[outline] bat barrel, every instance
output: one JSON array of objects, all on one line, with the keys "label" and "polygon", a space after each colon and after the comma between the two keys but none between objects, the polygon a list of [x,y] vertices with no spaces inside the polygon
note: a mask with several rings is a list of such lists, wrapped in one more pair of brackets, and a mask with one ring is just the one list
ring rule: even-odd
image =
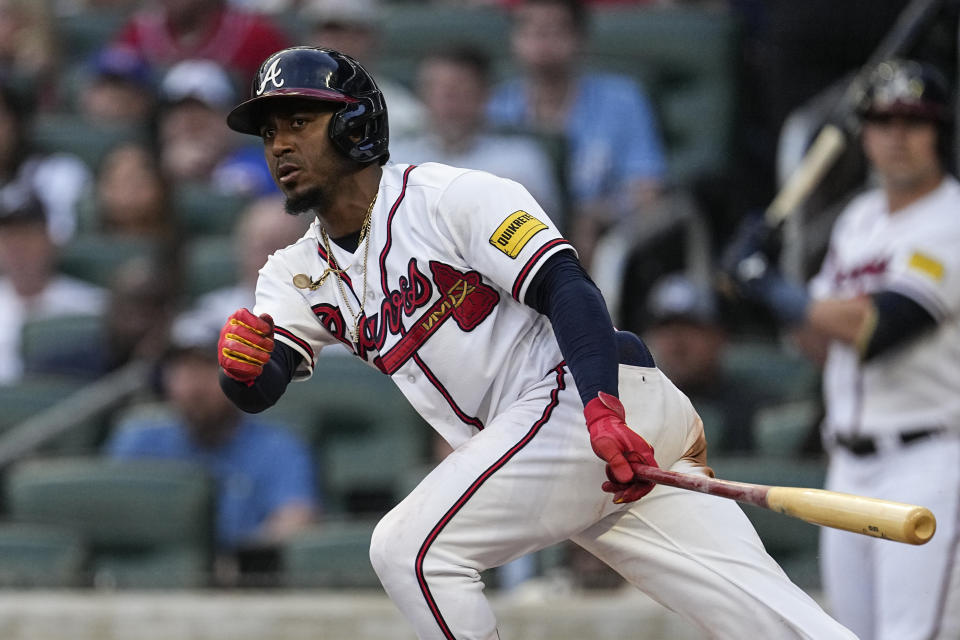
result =
[{"label": "bat barrel", "polygon": [[845,530],[880,538],[917,545],[923,545],[932,538],[936,529],[936,521],[929,509],[921,506],[816,489],[785,487],[771,487],[767,494],[767,502],[770,509],[816,524]]}]

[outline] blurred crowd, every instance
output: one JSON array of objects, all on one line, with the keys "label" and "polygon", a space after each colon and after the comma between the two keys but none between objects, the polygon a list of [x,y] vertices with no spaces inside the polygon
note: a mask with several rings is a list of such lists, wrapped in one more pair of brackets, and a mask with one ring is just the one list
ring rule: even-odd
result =
[{"label": "blurred crowd", "polygon": [[[906,0],[828,2],[824,0],[435,0],[0,0],[0,303],[6,328],[0,335],[0,385],[17,386],[36,376],[67,375],[90,381],[144,358],[158,365],[157,385],[143,399],[151,411],[126,411],[99,436],[105,453],[119,457],[176,457],[197,460],[217,474],[221,496],[217,540],[224,550],[234,550],[285,537],[319,517],[324,501],[310,447],[283,429],[236,414],[216,389],[215,334],[233,309],[252,305],[257,272],[267,255],[299,238],[308,222],[286,215],[259,148],[226,128],[224,115],[243,98],[261,60],[290,44],[329,46],[354,56],[371,69],[387,98],[393,162],[435,161],[494,172],[524,184],[569,237],[608,301],[619,327],[644,334],[659,365],[693,400],[705,419],[712,452],[748,454],[758,449],[754,427],[757,411],[778,401],[769,385],[751,386],[724,364],[726,351],[743,342],[779,345],[762,311],[734,308],[713,288],[712,265],[742,217],[768,205],[790,163],[779,142],[787,119],[861,66],[907,4]],[[664,95],[630,69],[630,60],[591,56],[591,22],[603,12],[687,11],[735,23],[736,46],[729,86],[735,106],[721,170],[677,174],[671,161],[673,145],[662,120]],[[401,68],[388,12],[427,7],[441,11],[500,11],[509,25],[509,40],[485,47],[469,37],[469,21]],[[52,351],[25,339],[32,325],[56,318],[68,329],[87,317],[99,319],[85,339]],[[935,27],[929,40],[934,55],[952,65],[956,37],[940,37]],[[854,157],[836,193],[851,193],[865,177]],[[808,142],[816,130],[817,117],[795,135]],[[816,431],[816,409],[799,428]],[[819,391],[812,386],[800,394],[813,403]],[[801,366],[781,352],[786,368]],[[269,448],[275,456],[250,456]]]}]

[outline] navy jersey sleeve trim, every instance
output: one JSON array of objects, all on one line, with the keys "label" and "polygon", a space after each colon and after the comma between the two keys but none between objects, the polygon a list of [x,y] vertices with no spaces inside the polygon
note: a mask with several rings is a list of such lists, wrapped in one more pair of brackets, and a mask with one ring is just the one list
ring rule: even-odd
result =
[{"label": "navy jersey sleeve trim", "polygon": [[558,344],[574,379],[584,405],[601,391],[618,396],[618,347],[613,326],[600,291],[590,279],[572,251],[560,251],[549,258],[535,274],[525,295],[525,303],[550,318]]},{"label": "navy jersey sleeve trim", "polygon": [[[556,247],[565,245],[570,248],[570,251],[562,251],[559,253],[568,253],[572,256],[572,245],[566,240],[562,238],[557,238],[547,243],[538,249],[523,267],[517,277],[511,290],[511,294],[514,299],[520,301],[520,294],[523,289],[524,283],[543,256]],[[529,293],[524,296],[526,301],[529,299]]]},{"label": "navy jersey sleeve trim", "polygon": [[893,291],[884,291],[871,296],[876,312],[876,319],[874,328],[866,342],[863,351],[862,360],[867,361],[920,335],[935,327],[937,323],[935,318],[924,306],[907,296]]},{"label": "navy jersey sleeve trim", "polygon": [[249,413],[259,413],[274,405],[284,393],[296,370],[303,356],[293,348],[281,342],[276,342],[270,358],[264,366],[262,373],[251,386],[228,377],[221,368],[219,381],[221,389],[234,404],[243,411]]}]

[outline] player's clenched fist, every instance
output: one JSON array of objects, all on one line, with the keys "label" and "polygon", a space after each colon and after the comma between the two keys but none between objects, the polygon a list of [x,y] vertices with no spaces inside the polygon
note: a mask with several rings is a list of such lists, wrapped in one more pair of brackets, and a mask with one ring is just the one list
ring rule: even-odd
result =
[{"label": "player's clenched fist", "polygon": [[263,367],[268,361],[274,347],[273,332],[273,320],[267,313],[256,317],[248,309],[240,309],[230,316],[221,331],[218,344],[218,361],[227,376],[250,385],[263,372]]},{"label": "player's clenched fist", "polygon": [[654,450],[643,438],[629,428],[625,422],[625,411],[619,399],[612,395],[600,392],[597,397],[588,402],[584,410],[592,447],[595,453],[607,463],[606,471],[608,479],[602,486],[603,491],[614,494],[614,502],[621,503],[638,500],[654,488],[654,483],[635,478],[630,463],[638,463],[654,466],[658,466],[654,458]]}]

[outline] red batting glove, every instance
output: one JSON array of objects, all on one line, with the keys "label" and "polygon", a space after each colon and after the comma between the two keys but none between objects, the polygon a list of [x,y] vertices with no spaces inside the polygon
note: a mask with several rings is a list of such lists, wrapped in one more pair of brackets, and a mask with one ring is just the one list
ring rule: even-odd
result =
[{"label": "red batting glove", "polygon": [[258,317],[253,315],[250,311],[244,308],[237,311],[229,317],[221,331],[218,343],[218,361],[227,376],[250,386],[261,373],[274,347],[273,332],[274,325],[271,317],[267,314],[262,314]]},{"label": "red batting glove", "polygon": [[608,479],[601,487],[603,491],[614,494],[614,502],[619,503],[630,502],[640,499],[652,490],[656,484],[649,481],[636,478],[631,467],[631,461],[657,467],[653,448],[640,436],[629,428],[625,422],[625,411],[619,398],[600,391],[597,397],[588,402],[584,409],[585,416],[593,450],[599,457],[607,462],[606,471]]}]

